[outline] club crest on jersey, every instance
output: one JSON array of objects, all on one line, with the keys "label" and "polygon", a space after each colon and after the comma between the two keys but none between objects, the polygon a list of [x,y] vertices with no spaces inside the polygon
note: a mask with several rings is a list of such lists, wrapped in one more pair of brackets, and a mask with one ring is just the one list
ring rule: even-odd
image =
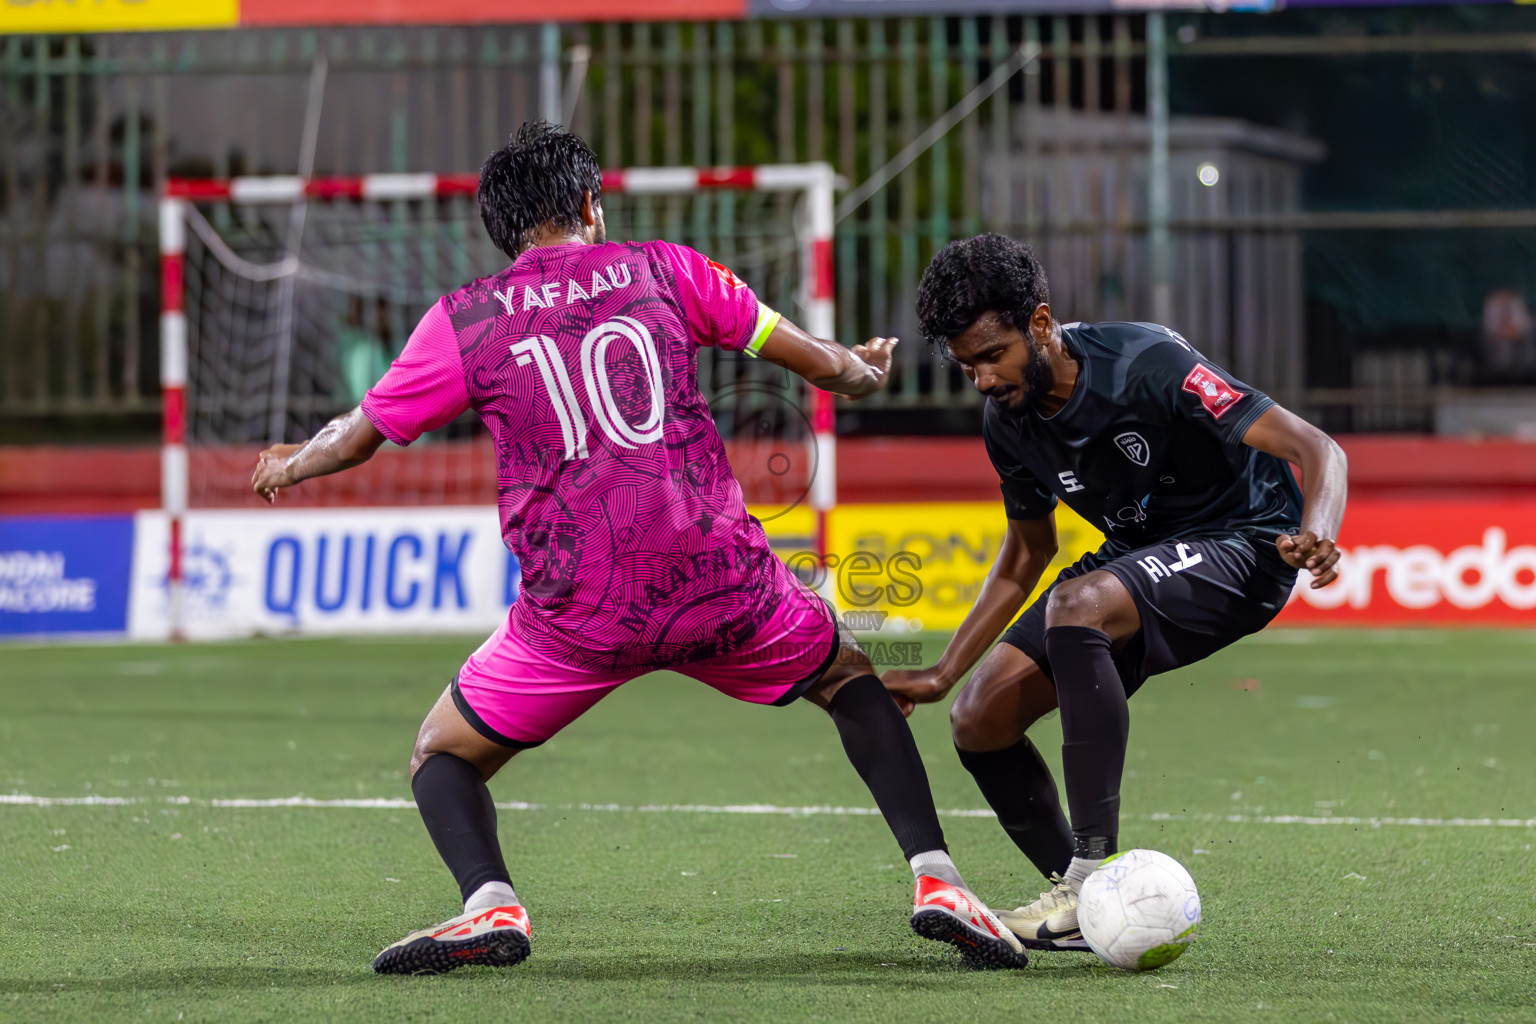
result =
[{"label": "club crest on jersey", "polygon": [[1114,442],[1131,462],[1139,466],[1145,467],[1149,464],[1150,447],[1146,441],[1138,432],[1124,432],[1114,437]]},{"label": "club crest on jersey", "polygon": [[1194,367],[1183,381],[1182,390],[1196,395],[1213,418],[1219,419],[1223,414],[1238,403],[1245,396],[1228,385],[1217,373],[1197,362]]}]

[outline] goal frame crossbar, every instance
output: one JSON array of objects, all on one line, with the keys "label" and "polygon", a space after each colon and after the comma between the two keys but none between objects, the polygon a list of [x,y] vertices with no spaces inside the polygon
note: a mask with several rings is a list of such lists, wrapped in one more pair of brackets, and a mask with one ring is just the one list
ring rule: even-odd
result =
[{"label": "goal frame crossbar", "polygon": [[[187,378],[189,367],[189,340],[186,310],[186,252],[188,207],[194,204],[224,202],[236,205],[276,204],[315,201],[407,201],[476,195],[479,175],[406,173],[340,177],[250,176],[221,179],[171,178],[165,181],[159,202],[159,245],[161,265],[161,312],[160,321],[162,428],[161,505],[169,520],[169,614],[172,637],[184,636],[184,597],[183,522],[188,507],[189,485]],[[837,176],[828,163],[815,163],[725,167],[646,167],[603,171],[603,191],[636,195],[685,195],[703,191],[731,190],[802,193],[807,203],[801,228],[804,328],[816,338],[835,338],[833,246]],[[815,516],[814,548],[819,557],[827,555],[827,514],[836,502],[836,451],[833,395],[811,386],[811,482],[807,500]]]}]

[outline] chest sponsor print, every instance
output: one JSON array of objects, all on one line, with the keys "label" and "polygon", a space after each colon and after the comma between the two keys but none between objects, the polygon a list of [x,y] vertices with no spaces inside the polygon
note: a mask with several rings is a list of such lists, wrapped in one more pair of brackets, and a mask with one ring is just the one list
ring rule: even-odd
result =
[{"label": "chest sponsor print", "polygon": [[1213,418],[1218,419],[1234,406],[1240,402],[1244,395],[1231,387],[1216,373],[1202,364],[1197,363],[1183,381],[1182,390],[1196,395]]},{"label": "chest sponsor print", "polygon": [[1111,534],[1123,527],[1136,526],[1146,521],[1148,517],[1145,508],[1147,499],[1144,498],[1140,503],[1130,504],[1119,509],[1112,518],[1107,514],[1101,516],[1105,525],[1106,533]]}]

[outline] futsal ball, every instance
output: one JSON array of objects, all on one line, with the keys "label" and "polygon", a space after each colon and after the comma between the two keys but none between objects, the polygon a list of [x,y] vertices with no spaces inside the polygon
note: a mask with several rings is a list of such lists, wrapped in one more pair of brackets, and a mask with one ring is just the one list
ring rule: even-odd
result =
[{"label": "futsal ball", "polygon": [[1078,924],[1088,945],[1106,964],[1127,970],[1142,971],[1159,968],[1179,957],[1194,940],[1201,916],[1200,900],[1195,884],[1186,869],[1173,858],[1154,850],[1134,849],[1109,857],[1084,883],[1078,898]]}]

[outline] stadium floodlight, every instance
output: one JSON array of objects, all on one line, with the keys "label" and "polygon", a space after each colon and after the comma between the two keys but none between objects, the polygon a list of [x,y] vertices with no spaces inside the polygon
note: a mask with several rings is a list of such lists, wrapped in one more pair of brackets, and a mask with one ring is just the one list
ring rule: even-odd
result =
[{"label": "stadium floodlight", "polygon": [[[321,372],[313,352],[290,344],[296,331],[326,335],[343,319],[356,326],[376,315],[372,303],[386,299],[419,314],[436,297],[506,265],[472,217],[477,175],[376,174],[350,177],[263,176],[166,180],[159,206],[161,273],[162,506],[170,526],[168,588],[171,635],[184,634],[183,520],[188,508],[234,504],[259,446],[280,440],[290,421],[309,423],[336,410],[334,357]],[[717,168],[653,167],[604,171],[605,194],[684,197],[722,190],[790,195],[792,232],[782,222],[757,233],[792,251],[793,308],[779,307],[817,337],[835,337],[832,246],[836,176],[830,164],[816,163]],[[811,387],[808,402],[808,503],[815,515],[814,551],[826,554],[827,513],[837,501],[833,396]],[[748,265],[735,267],[771,305]],[[432,211],[457,203],[457,218]],[[303,282],[304,291],[278,288],[282,282]],[[670,241],[695,242],[661,231]],[[308,374],[305,388],[289,383]]]}]

